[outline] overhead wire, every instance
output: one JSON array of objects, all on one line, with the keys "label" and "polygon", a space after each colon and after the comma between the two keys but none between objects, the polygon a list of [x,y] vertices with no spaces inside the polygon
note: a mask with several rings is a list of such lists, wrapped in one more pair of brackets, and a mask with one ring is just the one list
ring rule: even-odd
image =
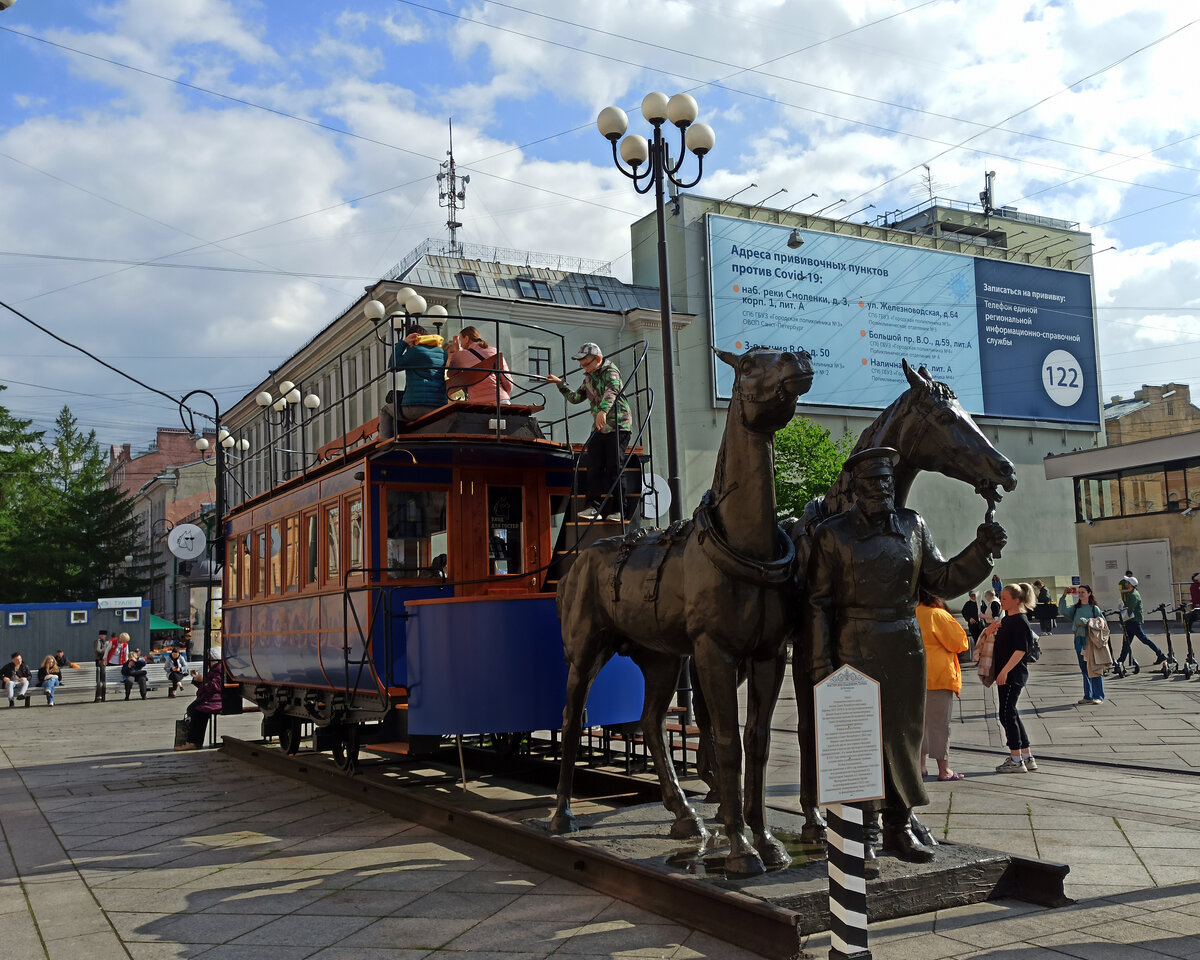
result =
[{"label": "overhead wire", "polygon": [[[1024,131],[998,128],[973,119],[946,114],[779,74],[763,71],[761,67],[808,51],[818,46],[844,38],[852,34],[941,1],[926,0],[913,6],[752,66],[741,65],[701,54],[693,50],[684,51],[674,47],[620,34],[552,15],[495,0],[489,0],[489,6],[502,8],[613,39],[687,57],[694,60],[734,69],[735,73],[706,85],[737,92],[723,86],[723,81],[747,72],[768,80],[776,80],[931,118],[991,129],[1015,136],[1132,160],[1140,157],[1100,146],[1083,144]],[[1191,172],[1200,172],[1200,168],[1156,159],[1159,164]],[[447,11],[427,7],[412,0],[394,0],[405,5],[416,6],[447,16]],[[463,17],[474,24],[505,29],[481,20]]]},{"label": "overhead wire", "polygon": [[873,187],[860,193],[847,202],[853,203],[918,169],[925,164],[929,164],[956,149],[960,149],[981,136],[1022,115],[1031,111],[1083,83],[1105,73],[1135,56],[1164,42],[1199,22],[1199,17],[1125,54],[1054,92],[992,124],[955,145],[900,173],[890,177]]}]

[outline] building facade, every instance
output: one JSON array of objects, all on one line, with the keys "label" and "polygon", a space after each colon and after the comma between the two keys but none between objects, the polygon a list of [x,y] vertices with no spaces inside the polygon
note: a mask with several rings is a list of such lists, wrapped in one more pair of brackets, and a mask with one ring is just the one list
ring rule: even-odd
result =
[{"label": "building facade", "polygon": [[[145,450],[134,454],[130,444],[110,446],[110,459],[106,469],[109,480],[109,486],[119,488],[131,496],[164,470],[179,465],[193,462],[196,458],[195,439],[185,429],[160,427],[156,431],[156,440]],[[216,436],[206,432],[205,436],[212,442]]]},{"label": "building facade", "polygon": [[1143,385],[1129,400],[1115,395],[1104,408],[1105,428],[1108,446],[1112,446],[1144,440],[1181,434],[1200,429],[1200,409],[1191,402],[1189,385],[1172,383],[1164,385]]},{"label": "building facade", "polygon": [[1180,596],[1187,597],[1186,585],[1193,573],[1200,569],[1200,431],[1047,457],[1044,467],[1047,477],[1073,484],[1076,557],[1083,582],[1093,584],[1103,603],[1117,605],[1117,582],[1127,568],[1139,578],[1139,587],[1148,608],[1163,603],[1174,604]]},{"label": "building facade", "polygon": [[166,534],[179,523],[200,523],[206,513],[211,515],[215,506],[215,459],[211,457],[196,461],[196,449],[189,443],[190,462],[166,468],[142,486],[133,496],[135,514],[139,524],[139,538],[141,549],[149,554],[159,574],[150,591],[149,599],[152,613],[175,623],[196,623],[192,593],[195,577],[207,582],[207,560],[181,561],[170,552]]},{"label": "building facade", "polygon": [[[877,241],[884,263],[911,253],[955,254],[980,277],[1024,267],[1052,268],[1054,283],[1073,284],[1090,307],[1079,325],[1085,331],[1073,350],[1096,357],[1089,236],[1072,223],[1020,213],[937,202],[872,226],[683,194],[673,201],[666,221],[672,309],[696,318],[679,332],[676,376],[685,497],[693,505],[709,483],[717,455],[727,401],[720,399],[719,367],[710,361],[713,346],[727,346],[715,332],[714,315],[728,306],[729,288],[712,289],[724,251],[710,245],[710,230],[728,227],[751,239],[739,248],[746,282],[761,288],[748,299],[746,285],[731,287],[738,300],[793,302],[796,316],[808,316],[816,299],[796,277],[832,273],[836,264],[821,268],[777,266],[782,260],[801,261],[800,253],[820,246],[818,235],[832,235],[838,242]],[[1073,531],[1074,511],[1072,484],[1064,479],[1048,479],[1041,464],[1046,454],[1093,447],[1100,441],[1098,364],[1086,365],[1083,400],[1092,404],[1091,422],[1064,422],[1028,416],[974,416],[985,436],[1015,464],[1019,485],[1001,504],[997,513],[1010,538],[996,569],[1004,581],[1042,579],[1056,589],[1078,571]],[[798,411],[839,436],[847,432],[857,435],[874,419],[876,409],[903,391],[899,352],[875,339],[861,358],[862,365],[889,364],[896,374],[894,391],[866,409],[856,400],[839,405],[809,405],[823,378],[851,382],[855,369],[822,368],[825,333],[810,325],[795,344],[815,353],[817,372],[812,393],[800,400]],[[944,553],[953,554],[970,542],[984,516],[984,502],[968,485],[926,472],[916,482],[908,504],[924,515]],[[655,217],[647,216],[631,227],[634,284],[657,282]],[[1010,304],[1004,329],[1036,317],[1037,308]],[[919,299],[911,304],[913,338],[925,335],[924,316],[930,305]],[[960,380],[931,368],[963,397]],[[898,301],[905,298],[904,278],[890,284]],[[983,350],[984,323],[981,317],[975,348]],[[1043,353],[1027,351],[1036,372]],[[760,313],[765,307],[752,301],[745,309]],[[1043,402],[1053,416],[1059,407]],[[865,323],[854,335],[870,333]],[[768,267],[771,279],[758,281]],[[791,329],[806,330],[799,321]]]}]

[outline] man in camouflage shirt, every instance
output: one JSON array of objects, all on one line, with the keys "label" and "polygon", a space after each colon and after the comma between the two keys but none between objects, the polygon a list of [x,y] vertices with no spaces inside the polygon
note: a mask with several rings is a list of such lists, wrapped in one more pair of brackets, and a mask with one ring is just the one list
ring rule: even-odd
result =
[{"label": "man in camouflage shirt", "polygon": [[608,521],[619,522],[624,521],[622,489],[618,482],[626,449],[630,439],[632,420],[629,404],[621,394],[622,384],[620,372],[614,363],[605,361],[598,344],[587,342],[574,357],[586,375],[579,390],[570,390],[558,376],[552,374],[547,377],[570,403],[589,402],[595,428],[587,443],[586,505],[577,515],[582,519],[591,520],[601,517]]}]

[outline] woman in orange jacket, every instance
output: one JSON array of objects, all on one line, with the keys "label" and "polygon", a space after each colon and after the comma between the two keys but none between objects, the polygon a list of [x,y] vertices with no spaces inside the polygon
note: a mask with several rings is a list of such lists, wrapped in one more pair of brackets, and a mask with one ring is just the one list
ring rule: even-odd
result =
[{"label": "woman in orange jacket", "polygon": [[925,649],[927,684],[925,712],[925,730],[921,756],[921,771],[925,772],[926,756],[932,756],[938,766],[938,780],[943,781],[962,780],[963,775],[952,770],[948,762],[950,730],[954,698],[961,693],[962,679],[958,654],[970,648],[966,632],[947,609],[944,601],[921,589],[916,614]]}]

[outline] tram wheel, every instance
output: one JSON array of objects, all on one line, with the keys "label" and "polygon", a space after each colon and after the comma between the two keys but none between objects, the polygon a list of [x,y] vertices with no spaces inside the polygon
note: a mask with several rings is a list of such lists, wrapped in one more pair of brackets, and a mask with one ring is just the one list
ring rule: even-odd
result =
[{"label": "tram wheel", "polygon": [[301,720],[293,718],[286,718],[279,732],[279,741],[281,750],[288,756],[293,756],[297,753],[301,739]]},{"label": "tram wheel", "polygon": [[349,776],[355,776],[359,771],[358,763],[360,750],[361,728],[360,724],[349,724],[343,728],[342,735],[332,749],[332,755],[338,767]]}]

